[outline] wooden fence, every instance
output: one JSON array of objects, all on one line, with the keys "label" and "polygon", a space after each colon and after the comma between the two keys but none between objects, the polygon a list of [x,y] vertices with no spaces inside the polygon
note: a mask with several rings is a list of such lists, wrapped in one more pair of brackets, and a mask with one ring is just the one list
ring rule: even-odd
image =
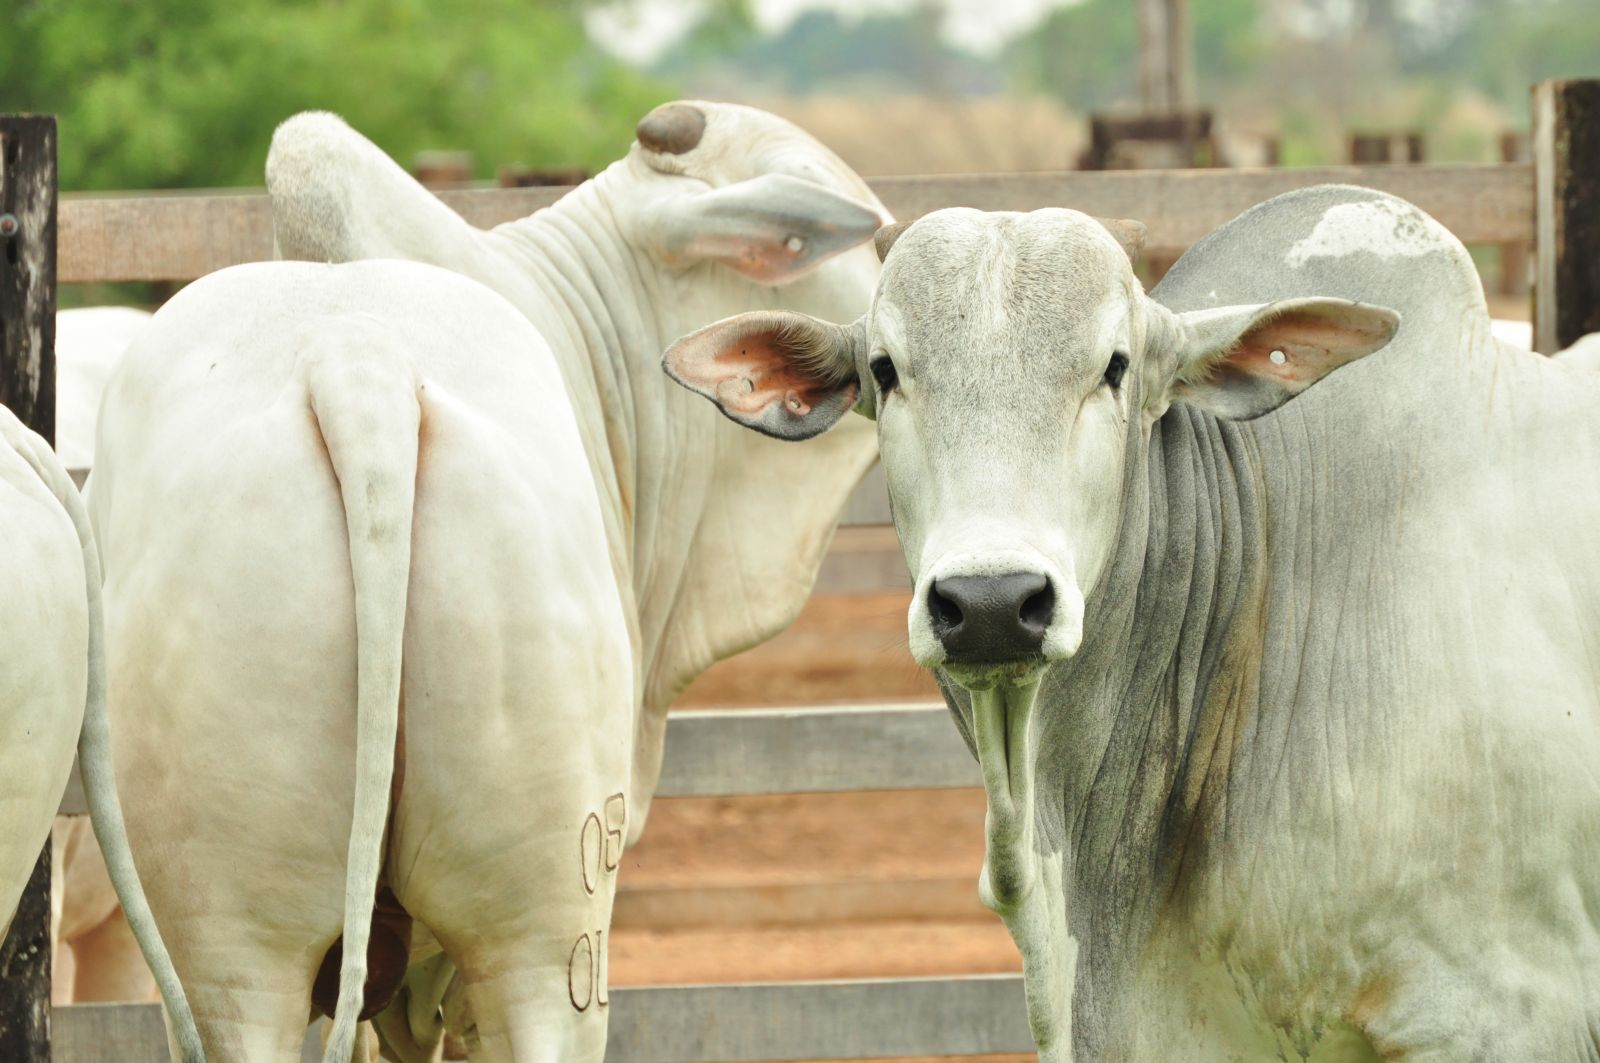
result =
[{"label": "wooden fence", "polygon": [[[1069,206],[1097,216],[1137,218],[1148,226],[1148,253],[1174,255],[1245,209],[1278,193],[1322,183],[1347,183],[1382,189],[1418,204],[1468,244],[1497,244],[1530,239],[1534,229],[1534,176],[1532,164],[1449,164],[1408,167],[1381,165],[1293,169],[1064,172],[1027,174],[876,178],[868,183],[897,218],[911,218],[948,205],[992,210],[1030,210],[1046,206]],[[59,282],[186,281],[232,265],[272,258],[271,204],[264,192],[125,196],[67,196],[61,201]],[[570,189],[532,187],[441,190],[435,194],[477,227],[512,221],[553,203]],[[875,472],[867,478],[845,509],[843,525],[883,525],[889,520],[882,480]],[[843,589],[830,571],[821,579],[825,589]],[[842,545],[848,553],[854,542],[847,536]]]},{"label": "wooden fence", "polygon": [[[1147,225],[1152,252],[1179,252],[1245,209],[1281,192],[1322,183],[1348,183],[1383,189],[1414,202],[1470,245],[1530,237],[1534,226],[1534,177],[1532,164],[1444,164],[1408,167],[1380,165],[1295,169],[1118,171],[876,178],[868,181],[889,210],[902,220],[950,205],[992,210],[1030,210],[1045,206],[1069,206],[1097,216],[1137,218]],[[186,281],[227,266],[273,258],[270,203],[264,192],[121,196],[65,196],[61,201],[58,281],[63,284],[109,281]],[[483,228],[520,218],[559,199],[567,188],[530,187],[441,190],[435,194],[473,224]]]},{"label": "wooden fence", "polygon": [[[870,183],[892,212],[906,219],[946,205],[1013,210],[1066,205],[1100,216],[1138,218],[1147,223],[1152,251],[1176,253],[1244,209],[1280,192],[1328,181],[1358,184],[1398,194],[1426,210],[1468,244],[1537,243],[1539,348],[1548,352],[1600,327],[1600,270],[1584,267],[1580,250],[1594,261],[1600,196],[1592,193],[1600,170],[1600,82],[1541,85],[1535,100],[1536,148],[1534,164],[1365,166],[1286,170],[1206,170],[880,178]],[[675,1063],[1023,1052],[1032,1049],[1017,976],[974,977],[615,989],[609,1058],[637,1063]],[[847,708],[678,712],[671,717],[660,793],[665,796],[976,786],[978,771],[940,705]],[[225,266],[272,257],[270,207],[264,194],[215,194],[66,197],[60,203],[59,282],[186,281]],[[78,1005],[55,1010],[58,1061],[163,1059],[164,1039],[156,1006]],[[555,201],[564,189],[472,189],[440,192],[442,199],[479,227],[516,219]],[[871,477],[848,508],[846,523],[868,536],[887,519],[881,482]],[[81,800],[70,790],[62,811],[81,811]]]}]

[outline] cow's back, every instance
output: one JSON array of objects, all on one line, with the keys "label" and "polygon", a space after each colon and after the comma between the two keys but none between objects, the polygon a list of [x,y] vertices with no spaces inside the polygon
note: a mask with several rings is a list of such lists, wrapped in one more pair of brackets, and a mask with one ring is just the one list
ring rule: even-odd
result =
[{"label": "cow's back", "polygon": [[[413,387],[420,414],[417,436],[363,445],[416,448],[416,482],[381,488],[414,490],[394,813],[383,884],[451,946],[495,936],[497,918],[546,923],[564,904],[562,965],[577,935],[609,914],[609,892],[531,900],[527,890],[543,860],[568,885],[585,814],[624,787],[633,728],[628,641],[590,472],[557,368],[537,331],[502,298],[455,274],[412,263],[373,261],[334,266],[277,262],[234,268],[196,283],[161,310],[109,382],[89,496],[104,547],[111,695],[129,829],[175,958],[203,1012],[240,1007],[228,974],[241,938],[258,943],[259,999],[301,999],[306,950],[323,950],[341,930],[356,761],[357,635],[352,556],[340,487],[323,432],[341,375],[323,369],[355,361]],[[217,1034],[231,1059],[273,1054],[292,1019],[287,1010]],[[504,801],[516,831],[496,817]]]},{"label": "cow's back", "polygon": [[1437,342],[1441,325],[1459,326],[1488,329],[1488,314],[1477,272],[1464,246],[1450,232],[1414,205],[1385,193],[1355,186],[1323,185],[1276,196],[1212,231],[1188,250],[1150,293],[1159,301],[1177,312],[1298,297],[1327,296],[1380,305],[1399,311],[1403,320],[1393,345],[1406,346],[1413,335],[1426,334],[1431,345]]},{"label": "cow's back", "polygon": [[[1227,934],[1229,961],[1289,995],[1255,1001],[1267,1014],[1314,1013],[1316,1000],[1349,1002],[1379,983],[1412,987],[1360,1017],[1380,1047],[1435,1035],[1489,1041],[1539,1030],[1528,1049],[1547,1059],[1581,1027],[1600,961],[1600,850],[1600,580],[1600,377],[1494,343],[1472,261],[1455,238],[1411,205],[1369,190],[1333,187],[1288,194],[1248,212],[1198,243],[1152,294],[1175,310],[1329,295],[1395,308],[1403,320],[1394,342],[1236,432],[1261,495],[1261,616],[1230,639],[1237,682],[1210,692],[1239,699],[1234,738],[1212,813],[1211,866],[1191,913],[1199,936]],[[1527,984],[1540,1012],[1510,1015],[1496,1004],[1507,981]],[[1480,1026],[1435,1032],[1428,1023],[1464,1011]]]}]

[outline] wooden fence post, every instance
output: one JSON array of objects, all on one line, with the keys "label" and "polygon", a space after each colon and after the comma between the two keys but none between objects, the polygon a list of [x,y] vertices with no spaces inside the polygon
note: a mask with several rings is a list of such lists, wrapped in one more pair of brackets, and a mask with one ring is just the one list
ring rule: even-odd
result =
[{"label": "wooden fence post", "polygon": [[1533,155],[1535,176],[1535,274],[1533,314],[1535,350],[1551,355],[1590,332],[1600,331],[1600,80],[1559,80],[1537,83],[1532,92]]},{"label": "wooden fence post", "polygon": [[[57,130],[54,116],[0,116],[0,400],[27,425],[53,443],[55,392],[54,356],[56,256]],[[51,847],[48,838],[0,950],[0,1059],[11,1061],[47,1061],[51,1058],[50,1035],[51,947],[50,916]]]},{"label": "wooden fence post", "polygon": [[1414,131],[1382,131],[1378,132],[1352,132],[1348,138],[1348,157],[1350,162],[1357,165],[1382,163],[1401,164],[1421,164],[1425,158],[1425,143],[1421,133]]}]

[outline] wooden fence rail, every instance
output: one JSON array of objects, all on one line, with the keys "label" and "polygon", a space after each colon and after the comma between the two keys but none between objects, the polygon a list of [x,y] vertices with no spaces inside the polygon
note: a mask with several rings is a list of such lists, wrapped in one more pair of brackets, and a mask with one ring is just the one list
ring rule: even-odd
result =
[{"label": "wooden fence rail", "polygon": [[[607,1057],[608,1063],[738,1063],[752,1060],[859,1059],[1033,1051],[1020,975],[980,975],[959,977],[624,988],[611,989]],[[166,1042],[159,1004],[98,1004],[56,1009],[56,1063],[152,1063],[165,1058]],[[309,1037],[307,1059],[320,1059]]]},{"label": "wooden fence rail", "polygon": [[[993,210],[1026,210],[1061,205],[1099,216],[1137,218],[1148,226],[1151,253],[1178,253],[1217,226],[1263,200],[1289,190],[1327,182],[1359,184],[1400,195],[1427,211],[1468,244],[1531,240],[1534,227],[1533,171],[1530,164],[1444,164],[1404,167],[1376,165],[1295,169],[1066,172],[983,175],[881,177],[868,182],[897,218],[911,218],[948,205]],[[187,281],[229,265],[273,258],[270,204],[264,192],[69,196],[60,201],[59,282]],[[486,227],[521,218],[556,201],[568,188],[480,188],[438,191],[440,198],[476,226]]]},{"label": "wooden fence rail", "polygon": [[[754,1060],[848,1059],[1031,1051],[1020,977],[1009,975],[821,982],[615,988],[607,1058],[622,1063],[730,1063]],[[943,703],[827,707],[680,711],[671,714],[658,796],[671,797],[981,786],[977,764],[957,733]],[[166,1042],[159,1005],[74,1005],[54,1009],[54,1058],[58,1063],[163,1060]],[[60,810],[66,816],[86,813],[76,767]]]},{"label": "wooden fence rail", "polygon": [[[976,761],[958,734],[943,703],[884,705],[677,711],[670,714],[662,772],[657,797],[687,797],[975,787],[983,785]],[[81,785],[75,766],[59,814],[78,815],[87,813]]]},{"label": "wooden fence rail", "polygon": [[[1085,172],[875,178],[870,184],[897,217],[910,218],[944,206],[966,206],[990,210],[1030,210],[1047,206],[1068,206],[1103,217],[1135,217],[1147,224],[1151,254],[1175,254],[1248,207],[1282,192],[1328,181],[1359,184],[1391,192],[1418,204],[1468,244],[1531,241],[1534,228],[1533,168],[1528,164],[1448,164],[1409,167],[1361,166],[1288,169]],[[230,265],[273,258],[270,203],[265,193],[224,193],[66,197],[60,205],[60,282],[185,281]],[[569,188],[449,189],[436,194],[475,226],[487,227],[521,218],[558,200]],[[889,512],[880,474],[875,470],[848,503],[842,525],[888,524]],[[80,482],[88,470],[75,470]]]}]

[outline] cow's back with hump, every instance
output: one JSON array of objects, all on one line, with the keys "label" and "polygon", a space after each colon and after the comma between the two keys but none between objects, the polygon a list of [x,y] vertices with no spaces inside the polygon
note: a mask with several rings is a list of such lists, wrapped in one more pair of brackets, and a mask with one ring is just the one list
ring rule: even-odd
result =
[{"label": "cow's back with hump", "polygon": [[[1260,540],[1266,600],[1257,636],[1261,691],[1233,752],[1219,828],[1247,859],[1248,882],[1275,885],[1249,897],[1245,916],[1211,905],[1230,938],[1236,964],[1291,971],[1290,983],[1325,983],[1353,954],[1309,949],[1292,962],[1272,909],[1345,930],[1370,978],[1406,978],[1406,991],[1372,1004],[1361,1020],[1378,1045],[1474,1038],[1555,1053],[1592,1005],[1600,945],[1600,876],[1594,842],[1600,823],[1592,753],[1600,741],[1600,550],[1600,378],[1492,340],[1480,282],[1465,248],[1438,223],[1407,203],[1367,189],[1327,187],[1282,195],[1240,216],[1193,247],[1151,294],[1176,311],[1321,293],[1395,308],[1402,320],[1389,346],[1329,376],[1292,403],[1238,427],[1262,493]],[[1450,889],[1422,886],[1431,903],[1400,903],[1396,883],[1450,883]],[[1505,985],[1529,986],[1521,1016],[1500,1009]],[[1292,846],[1281,810],[1298,807],[1311,824]],[[1338,892],[1323,892],[1326,867],[1337,867]],[[1473,874],[1456,872],[1464,853],[1472,853]]]},{"label": "cow's back with hump", "polygon": [[1150,293],[1159,302],[1179,312],[1233,304],[1262,302],[1320,294],[1389,307],[1402,314],[1401,328],[1384,352],[1330,378],[1323,387],[1408,348],[1410,338],[1424,336],[1442,358],[1450,355],[1439,347],[1443,329],[1460,329],[1462,342],[1482,342],[1488,335],[1488,313],[1476,269],[1465,247],[1445,227],[1413,205],[1389,194],[1356,186],[1322,185],[1273,197],[1212,231],[1187,251]]}]

